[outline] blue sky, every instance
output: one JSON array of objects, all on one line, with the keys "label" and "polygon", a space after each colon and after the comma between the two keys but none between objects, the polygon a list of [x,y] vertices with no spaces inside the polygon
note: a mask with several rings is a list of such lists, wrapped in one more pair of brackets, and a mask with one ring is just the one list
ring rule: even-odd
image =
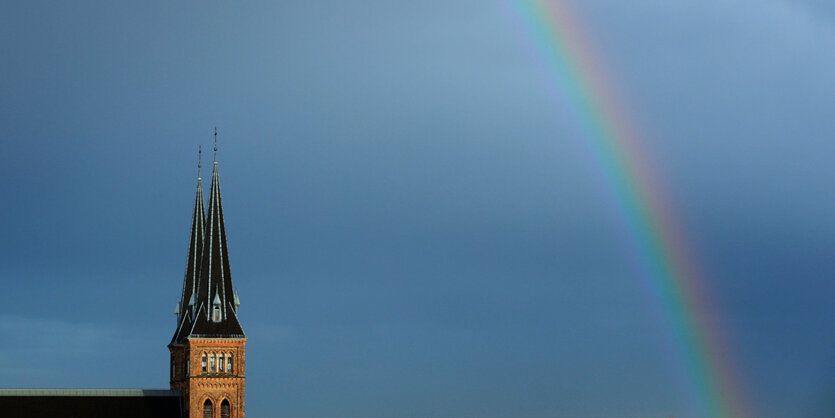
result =
[{"label": "blue sky", "polygon": [[[0,383],[1,387],[168,387],[168,343],[174,330],[173,308],[181,290],[196,177],[196,146],[210,147],[213,126],[219,128],[219,159],[232,274],[242,300],[241,320],[248,337],[247,413],[252,416],[325,417],[413,417],[692,416],[699,410],[682,382],[676,349],[631,263],[569,126],[550,93],[514,17],[502,1],[325,1],[315,2],[29,2],[0,4],[0,231]],[[835,152],[835,8],[824,1],[683,0],[675,2],[592,0],[574,4],[637,124],[647,132],[645,141],[721,308],[721,320],[756,411],[773,416],[832,416],[835,412],[835,324],[833,156]]]}]

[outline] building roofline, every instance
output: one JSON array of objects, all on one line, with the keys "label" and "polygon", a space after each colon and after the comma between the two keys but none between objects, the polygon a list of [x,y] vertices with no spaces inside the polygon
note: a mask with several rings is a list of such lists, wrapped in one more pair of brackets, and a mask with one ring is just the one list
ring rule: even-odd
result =
[{"label": "building roofline", "polygon": [[0,396],[51,396],[62,397],[73,396],[96,397],[180,397],[181,393],[176,390],[152,389],[0,389]]}]

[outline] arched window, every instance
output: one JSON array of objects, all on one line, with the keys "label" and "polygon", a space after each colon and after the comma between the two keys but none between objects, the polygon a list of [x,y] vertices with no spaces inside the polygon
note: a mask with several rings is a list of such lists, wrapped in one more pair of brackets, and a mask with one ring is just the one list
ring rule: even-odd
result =
[{"label": "arched window", "polygon": [[201,364],[202,362],[202,372],[205,373],[206,373],[207,369],[207,355],[205,354],[203,354]]},{"label": "arched window", "polygon": [[227,372],[232,373],[233,371],[233,355],[231,354],[229,354],[227,360]]},{"label": "arched window", "polygon": [[229,401],[224,399],[221,404],[221,418],[230,418],[231,416],[231,407]]},{"label": "arched window", "polygon": [[203,405],[203,417],[206,418],[213,418],[213,406],[211,400],[207,399],[206,400]]},{"label": "arched window", "polygon": [[222,354],[220,354],[218,360],[218,370],[219,372],[223,372],[224,370],[224,355]]},{"label": "arched window", "polygon": [[185,360],[184,358],[185,364],[185,376],[187,377],[189,376],[190,368],[189,369],[190,362],[189,353],[186,353]]},{"label": "arched window", "polygon": [[215,372],[216,370],[216,356],[213,352],[210,357],[210,372]]}]

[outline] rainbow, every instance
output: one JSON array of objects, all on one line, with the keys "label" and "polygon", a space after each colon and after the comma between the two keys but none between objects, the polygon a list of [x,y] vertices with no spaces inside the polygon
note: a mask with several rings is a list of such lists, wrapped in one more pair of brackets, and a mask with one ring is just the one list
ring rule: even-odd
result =
[{"label": "rainbow", "polygon": [[534,55],[541,60],[548,83],[555,91],[558,102],[569,111],[582,139],[582,146],[592,158],[594,169],[600,177],[607,199],[611,199],[628,244],[643,277],[647,280],[671,333],[686,375],[687,390],[701,409],[700,416],[743,417],[751,415],[731,355],[724,342],[723,333],[716,320],[717,311],[712,305],[709,293],[692,252],[687,247],[687,239],[675,216],[658,178],[653,173],[650,157],[642,148],[638,132],[609,82],[581,28],[580,22],[566,0],[506,0],[526,33],[525,37],[533,42]]}]

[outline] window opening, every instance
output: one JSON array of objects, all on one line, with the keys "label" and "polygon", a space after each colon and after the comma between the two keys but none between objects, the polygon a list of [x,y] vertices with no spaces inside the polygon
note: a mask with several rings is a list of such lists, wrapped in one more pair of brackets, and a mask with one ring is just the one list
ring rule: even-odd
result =
[{"label": "window opening", "polygon": [[208,399],[204,402],[203,409],[203,417],[206,418],[213,418],[213,407],[212,402]]},{"label": "window opening", "polygon": [[230,404],[228,400],[224,400],[221,404],[221,418],[229,418],[231,417],[230,412],[231,408]]},{"label": "window opening", "polygon": [[215,354],[211,354],[210,361],[210,372],[215,372],[216,370],[216,356]]},{"label": "window opening", "polygon": [[202,372],[206,374],[207,368],[206,369],[207,364],[207,355],[205,354],[203,354],[201,364],[202,362]]}]

